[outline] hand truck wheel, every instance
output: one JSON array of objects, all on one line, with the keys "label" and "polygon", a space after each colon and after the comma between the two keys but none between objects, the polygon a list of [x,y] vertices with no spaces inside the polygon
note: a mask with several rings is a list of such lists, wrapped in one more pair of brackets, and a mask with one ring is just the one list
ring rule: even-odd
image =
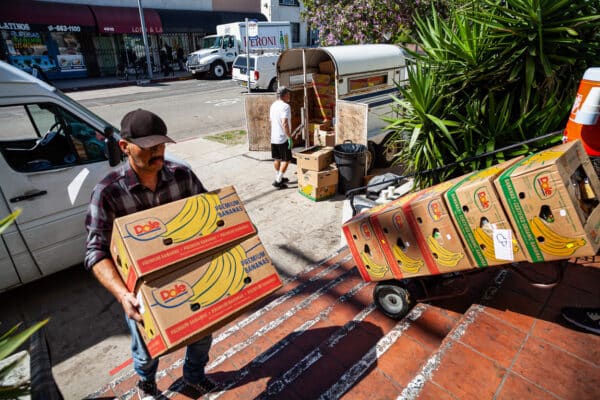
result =
[{"label": "hand truck wheel", "polygon": [[377,283],[373,291],[373,296],[376,306],[387,316],[394,319],[402,319],[410,310],[414,304],[411,298],[409,289],[400,281],[383,281]]}]

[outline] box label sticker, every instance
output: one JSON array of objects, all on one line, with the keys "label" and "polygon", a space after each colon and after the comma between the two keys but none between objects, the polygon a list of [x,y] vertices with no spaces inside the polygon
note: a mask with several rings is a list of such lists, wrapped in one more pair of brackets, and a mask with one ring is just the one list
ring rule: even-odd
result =
[{"label": "box label sticker", "polygon": [[492,233],[494,246],[495,256],[496,259],[514,261],[514,253],[512,233],[511,229],[494,229]]}]

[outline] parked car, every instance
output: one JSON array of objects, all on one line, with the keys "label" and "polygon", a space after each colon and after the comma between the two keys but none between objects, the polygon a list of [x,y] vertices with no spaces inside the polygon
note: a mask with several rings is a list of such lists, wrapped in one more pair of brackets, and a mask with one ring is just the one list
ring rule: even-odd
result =
[{"label": "parked car", "polygon": [[[271,53],[266,54],[250,54],[249,58],[250,72],[250,89],[265,89],[275,92],[278,86],[277,79],[277,62],[279,58],[279,54]],[[248,55],[240,55],[234,60],[232,74],[232,79],[238,82],[243,86],[247,87],[248,83]]]}]

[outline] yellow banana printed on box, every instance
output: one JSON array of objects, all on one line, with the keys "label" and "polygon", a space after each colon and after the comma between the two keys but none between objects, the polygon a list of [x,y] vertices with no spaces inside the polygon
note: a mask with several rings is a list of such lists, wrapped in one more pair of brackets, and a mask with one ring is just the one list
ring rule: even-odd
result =
[{"label": "yellow banana printed on box", "polygon": [[424,260],[416,260],[408,256],[398,245],[394,244],[392,248],[393,253],[402,271],[410,273],[414,273],[418,272],[422,268],[424,264]]},{"label": "yellow banana printed on box", "polygon": [[427,242],[430,249],[436,260],[436,262],[442,266],[449,267],[455,267],[464,256],[464,254],[457,252],[453,252],[445,248],[430,234],[427,238]]},{"label": "yellow banana printed on box", "polygon": [[369,275],[374,279],[377,280],[384,277],[389,270],[389,266],[386,264],[379,264],[374,261],[366,252],[361,252],[360,255]]},{"label": "yellow banana printed on box", "polygon": [[577,249],[586,244],[586,240],[582,238],[571,238],[560,235],[555,232],[550,228],[546,224],[542,219],[536,216],[529,221],[532,232],[536,237],[538,245],[542,251],[542,252],[562,257],[567,258],[574,254]]}]

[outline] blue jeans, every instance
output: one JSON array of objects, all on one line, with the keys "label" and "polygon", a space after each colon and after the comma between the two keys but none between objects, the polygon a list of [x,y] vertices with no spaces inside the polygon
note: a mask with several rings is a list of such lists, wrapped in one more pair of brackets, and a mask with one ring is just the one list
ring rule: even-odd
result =
[{"label": "blue jeans", "polygon": [[[210,334],[187,346],[185,359],[183,369],[183,379],[192,383],[198,383],[205,375],[204,369],[209,359],[208,355],[212,342],[212,336]],[[143,340],[138,331],[137,326],[135,321],[126,317],[126,320],[131,334],[132,342],[131,346],[134,370],[145,381],[154,381],[158,365],[158,359],[152,359],[148,353]]]}]

